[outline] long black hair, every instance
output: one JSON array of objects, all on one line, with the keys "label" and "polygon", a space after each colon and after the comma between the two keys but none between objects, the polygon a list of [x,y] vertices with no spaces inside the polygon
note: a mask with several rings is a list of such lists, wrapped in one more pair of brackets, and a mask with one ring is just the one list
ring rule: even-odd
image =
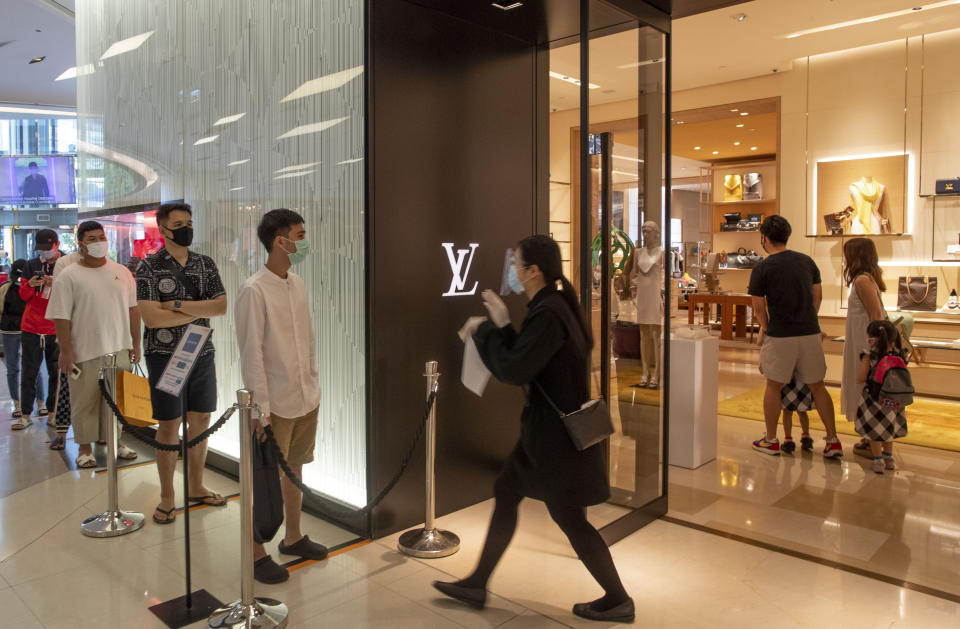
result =
[{"label": "long black hair", "polygon": [[556,286],[559,293],[564,299],[579,324],[587,343],[588,349],[593,347],[593,337],[591,327],[588,323],[581,308],[576,292],[573,286],[563,274],[560,249],[556,241],[545,235],[534,235],[523,239],[518,244],[522,257],[527,265],[536,265],[543,275],[547,287]]}]

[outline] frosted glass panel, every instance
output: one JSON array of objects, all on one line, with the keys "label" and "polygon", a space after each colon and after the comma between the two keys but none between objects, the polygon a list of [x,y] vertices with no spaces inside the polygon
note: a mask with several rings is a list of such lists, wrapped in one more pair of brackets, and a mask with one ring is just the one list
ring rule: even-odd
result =
[{"label": "frosted glass panel", "polygon": [[[306,483],[326,495],[360,506],[366,502],[366,408],[365,381],[363,1],[359,0],[290,0],[275,2],[252,0],[194,0],[162,1],[82,0],[77,11],[78,66],[91,69],[78,78],[83,211],[128,207],[182,198],[193,206],[196,228],[195,249],[215,258],[231,300],[228,316],[214,320],[221,411],[232,403],[242,383],[231,306],[242,282],[259,269],[265,258],[255,227],[266,210],[285,206],[304,215],[314,254],[296,270],[306,279],[317,337],[323,395],[314,463],[304,469]],[[210,447],[235,457],[239,454],[235,423],[213,435]]]}]

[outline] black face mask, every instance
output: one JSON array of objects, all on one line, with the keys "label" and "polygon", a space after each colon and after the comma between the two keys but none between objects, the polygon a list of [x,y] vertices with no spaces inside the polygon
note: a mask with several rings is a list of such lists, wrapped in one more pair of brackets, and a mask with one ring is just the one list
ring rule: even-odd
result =
[{"label": "black face mask", "polygon": [[192,244],[194,229],[189,226],[184,226],[173,230],[169,230],[172,235],[172,241],[176,244],[183,247],[188,247]]}]

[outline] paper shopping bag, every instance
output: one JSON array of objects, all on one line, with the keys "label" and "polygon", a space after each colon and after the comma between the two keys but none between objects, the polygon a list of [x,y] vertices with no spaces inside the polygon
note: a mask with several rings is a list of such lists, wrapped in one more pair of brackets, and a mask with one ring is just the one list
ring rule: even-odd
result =
[{"label": "paper shopping bag", "polygon": [[153,417],[149,383],[147,378],[121,369],[117,371],[117,384],[116,402],[123,416],[133,425],[143,427],[156,425],[157,421]]}]

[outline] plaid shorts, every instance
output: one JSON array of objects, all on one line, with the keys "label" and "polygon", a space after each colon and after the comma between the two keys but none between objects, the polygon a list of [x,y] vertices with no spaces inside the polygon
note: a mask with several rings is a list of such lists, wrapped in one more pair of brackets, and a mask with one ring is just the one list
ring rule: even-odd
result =
[{"label": "plaid shorts", "polygon": [[810,390],[805,384],[797,381],[795,375],[781,390],[781,409],[788,411],[804,412],[815,409],[814,399]]}]

